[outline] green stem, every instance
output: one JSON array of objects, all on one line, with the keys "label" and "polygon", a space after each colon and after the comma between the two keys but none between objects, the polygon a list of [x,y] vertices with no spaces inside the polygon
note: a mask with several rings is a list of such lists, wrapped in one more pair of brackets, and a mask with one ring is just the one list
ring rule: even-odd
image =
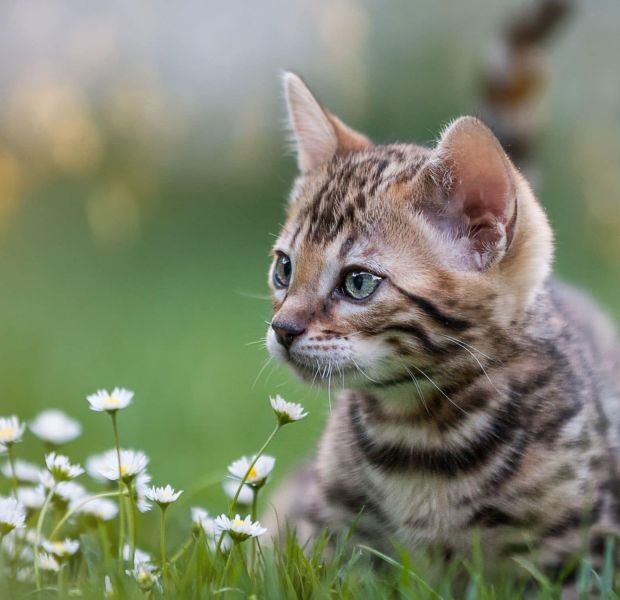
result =
[{"label": "green stem", "polygon": [[238,488],[231,502],[229,509],[229,518],[232,518],[236,503],[245,483],[246,483],[250,473],[260,457],[269,445],[281,427],[280,423],[278,423],[263,445],[259,450],[250,464],[246,473],[242,479]]},{"label": "green stem", "polygon": [[41,509],[37,522],[34,549],[34,568],[37,592],[41,590],[41,580],[38,562],[42,528],[47,510],[50,502],[55,492],[56,487],[56,483],[54,483],[47,495]]},{"label": "green stem", "polygon": [[125,525],[125,518],[124,503],[122,502],[123,486],[121,467],[121,457],[120,438],[117,425],[116,412],[113,411],[109,413],[112,420],[115,442],[115,447],[117,456],[118,476],[119,514],[119,532],[118,549],[119,571],[122,575],[123,565],[123,549],[125,533],[124,531]]},{"label": "green stem", "polygon": [[11,471],[12,477],[12,492],[15,499],[17,499],[17,495],[18,481],[16,472],[14,452],[14,444],[10,443],[6,445]]},{"label": "green stem", "polygon": [[176,553],[172,556],[170,560],[170,564],[173,564],[181,558],[190,547],[194,541],[194,537],[190,535],[190,537]]},{"label": "green stem", "polygon": [[137,543],[138,514],[136,499],[133,492],[133,487],[131,483],[127,485],[127,487],[131,512],[131,545],[130,564],[130,568],[133,569],[135,565],[135,555]]},{"label": "green stem", "polygon": [[[218,588],[221,588],[225,581],[230,566],[234,548],[231,548],[231,550],[227,558],[224,569],[223,569],[219,584],[218,583]],[[234,542],[235,545],[237,545],[237,542]]]},{"label": "green stem", "polygon": [[[256,557],[256,548],[257,538],[252,536],[251,545],[250,568],[252,574],[253,578],[255,573]],[[253,495],[251,513],[251,518],[253,522],[256,521],[257,515],[257,506],[259,490],[258,488],[253,488]]]},{"label": "green stem", "polygon": [[52,541],[58,534],[64,525],[71,516],[80,510],[85,505],[94,500],[107,497],[114,497],[118,496],[118,492],[107,492],[87,497],[68,510],[52,531],[49,537]]},{"label": "green stem", "polygon": [[162,574],[165,575],[167,570],[166,550],[165,537],[166,508],[162,504],[160,514],[160,548],[161,554]]},{"label": "green stem", "polygon": [[63,599],[64,595],[64,586],[65,588],[64,579],[64,564],[61,564],[58,572],[57,579],[57,585],[58,597]]}]

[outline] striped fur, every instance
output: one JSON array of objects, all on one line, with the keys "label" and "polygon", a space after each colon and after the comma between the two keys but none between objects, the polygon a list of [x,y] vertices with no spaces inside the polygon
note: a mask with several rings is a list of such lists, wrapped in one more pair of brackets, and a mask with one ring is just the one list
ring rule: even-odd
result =
[{"label": "striped fur", "polygon": [[[272,328],[268,333],[268,349],[305,379],[342,388],[314,459],[274,500],[278,518],[289,517],[303,538],[323,527],[336,531],[357,522],[356,537],[388,552],[395,541],[413,550],[424,548],[467,553],[476,531],[493,562],[534,551],[546,568],[558,568],[582,550],[586,538],[599,559],[606,535],[616,532],[620,516],[620,375],[620,352],[609,321],[582,295],[550,278],[551,232],[543,211],[521,174],[512,166],[486,128],[474,120],[461,120],[446,130],[436,149],[407,144],[373,145],[360,135],[355,146],[333,143],[353,133],[347,128],[329,137],[322,157],[321,130],[342,125],[329,116],[313,131],[312,150],[291,195],[287,220],[273,251],[292,258],[292,278],[285,290],[273,285],[274,320],[297,323],[300,333],[288,348],[279,343]],[[462,228],[451,215],[467,210],[467,198],[459,205],[469,166],[481,157],[491,157],[474,167],[476,184],[484,179],[483,209],[499,189],[506,204],[514,201],[514,211],[491,205],[494,217],[480,222],[486,241],[477,247],[475,226]],[[384,279],[371,297],[361,302],[346,300],[337,290],[344,273],[354,267],[376,273]],[[304,111],[303,102],[314,101],[303,92],[291,110]],[[299,151],[303,152],[304,132],[297,131]],[[289,77],[288,85],[303,86],[302,80]],[[482,260],[468,261],[477,251]]]}]

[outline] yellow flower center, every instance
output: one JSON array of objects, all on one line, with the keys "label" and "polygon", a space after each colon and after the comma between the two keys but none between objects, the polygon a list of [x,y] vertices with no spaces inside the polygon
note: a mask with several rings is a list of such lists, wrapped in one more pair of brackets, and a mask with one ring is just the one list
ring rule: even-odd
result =
[{"label": "yellow flower center", "polygon": [[254,466],[248,471],[247,478],[248,479],[253,479],[257,477],[258,473],[255,466]]},{"label": "yellow flower center", "polygon": [[121,464],[120,467],[120,475],[123,476],[127,475],[129,470],[127,466],[123,464]]},{"label": "yellow flower center", "polygon": [[243,525],[243,520],[239,519],[233,519],[232,524],[233,527],[238,527],[242,525]]},{"label": "yellow flower center", "polygon": [[116,396],[108,396],[106,400],[106,405],[109,406],[116,406],[118,405],[120,401],[119,400]]},{"label": "yellow flower center", "polygon": [[6,426],[0,429],[0,436],[6,436],[13,435],[14,431],[13,427],[9,426]]}]

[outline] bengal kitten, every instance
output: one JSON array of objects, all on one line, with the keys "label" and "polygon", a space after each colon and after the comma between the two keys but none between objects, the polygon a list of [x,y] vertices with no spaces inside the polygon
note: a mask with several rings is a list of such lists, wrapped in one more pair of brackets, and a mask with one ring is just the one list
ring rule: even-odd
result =
[{"label": "bengal kitten", "polygon": [[560,567],[584,550],[584,525],[591,552],[600,559],[607,535],[618,532],[620,497],[618,461],[620,437],[620,351],[610,323],[586,297],[551,278],[552,232],[544,212],[521,173],[515,168],[490,130],[477,118],[461,117],[447,127],[434,149],[411,144],[376,145],[324,109],[297,75],[286,73],[284,84],[300,172],[291,193],[287,221],[274,247],[270,275],[274,312],[266,340],[270,353],[288,363],[305,381],[342,382],[344,390],[338,397],[312,465],[298,474],[274,502],[280,524],[287,518],[304,540],[324,527],[335,532],[355,525],[355,536],[378,549],[389,551],[395,542],[412,550],[435,548],[448,553],[468,551],[477,530],[482,550],[494,560],[534,551],[543,567]]}]

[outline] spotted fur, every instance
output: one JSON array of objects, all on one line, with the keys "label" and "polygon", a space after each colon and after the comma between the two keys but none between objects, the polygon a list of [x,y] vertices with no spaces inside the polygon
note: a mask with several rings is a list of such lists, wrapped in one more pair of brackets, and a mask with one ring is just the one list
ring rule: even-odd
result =
[{"label": "spotted fur", "polygon": [[[536,197],[488,129],[474,118],[461,118],[446,129],[434,149],[410,144],[376,145],[351,130],[320,106],[300,79],[289,73],[284,80],[302,172],[291,194],[287,221],[274,247],[275,256],[286,254],[292,261],[291,281],[284,289],[273,285],[274,318],[267,337],[270,353],[288,362],[302,378],[342,388],[313,461],[274,500],[279,519],[289,518],[304,539],[323,527],[337,532],[356,523],[356,537],[389,552],[395,541],[415,551],[426,547],[450,553],[469,551],[476,531],[486,554],[493,562],[533,553],[550,570],[567,564],[589,544],[596,561],[601,559],[607,534],[617,534],[620,517],[620,351],[610,323],[586,297],[550,277],[552,247],[550,226]],[[354,267],[383,277],[378,289],[364,301],[344,297],[340,288],[343,275]],[[276,328],[296,328],[293,341],[279,343]]]}]

